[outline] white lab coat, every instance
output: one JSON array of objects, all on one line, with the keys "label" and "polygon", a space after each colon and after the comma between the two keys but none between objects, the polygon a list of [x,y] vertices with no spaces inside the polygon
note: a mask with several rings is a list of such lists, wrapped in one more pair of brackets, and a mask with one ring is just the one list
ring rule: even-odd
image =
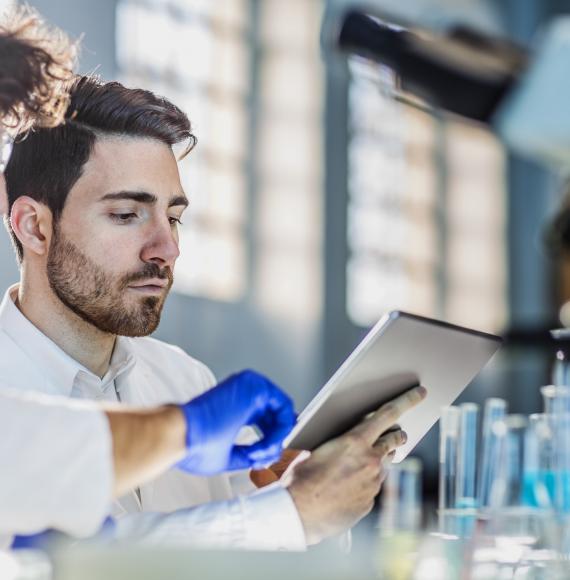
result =
[{"label": "white lab coat", "polygon": [[[18,290],[15,285],[6,293],[0,307],[0,384],[23,391],[32,391],[76,398],[116,401],[146,407],[167,403],[185,402],[212,387],[216,381],[209,369],[176,347],[151,338],[118,337],[109,370],[102,379],[92,373],[68,355],[23,316],[12,300]],[[112,514],[117,520],[117,537],[162,544],[242,548],[303,550],[306,546],[302,523],[289,493],[278,484],[249,496],[235,497],[231,478],[225,474],[209,478],[193,476],[176,469],[172,469],[114,504]]]},{"label": "white lab coat", "polygon": [[42,395],[5,392],[0,392],[0,548],[7,548],[11,543],[13,534],[34,534],[48,528],[55,528],[72,535],[82,537],[96,533],[110,510],[113,480],[112,445],[107,419],[103,413],[87,403]]}]

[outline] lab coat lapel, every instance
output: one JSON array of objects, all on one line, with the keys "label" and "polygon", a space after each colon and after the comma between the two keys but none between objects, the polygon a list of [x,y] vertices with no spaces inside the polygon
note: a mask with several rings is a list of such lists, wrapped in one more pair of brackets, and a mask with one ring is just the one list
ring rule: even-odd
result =
[{"label": "lab coat lapel", "polygon": [[[227,475],[216,476],[207,478],[189,475],[174,467],[149,483],[140,487],[142,505],[143,511],[152,511],[169,512],[179,509],[213,501],[222,501],[233,497],[231,485]],[[175,400],[175,395],[169,396],[169,387],[152,375],[152,371],[142,358],[138,358],[136,363],[127,376],[119,377],[121,401],[129,405],[146,407],[173,402],[181,402]],[[195,394],[189,394],[189,399]]]}]

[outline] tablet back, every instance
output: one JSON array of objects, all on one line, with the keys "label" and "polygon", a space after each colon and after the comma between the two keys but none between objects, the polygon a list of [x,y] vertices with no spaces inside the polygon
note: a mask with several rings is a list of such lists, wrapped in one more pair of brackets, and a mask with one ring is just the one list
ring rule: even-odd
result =
[{"label": "tablet back", "polygon": [[328,440],[343,433],[381,405],[413,386],[420,383],[427,388],[428,394],[424,402],[404,415],[399,423],[408,435],[407,443],[396,453],[395,462],[400,461],[409,453],[439,418],[443,407],[451,404],[492,357],[502,343],[499,337],[402,312],[394,311],[382,318],[358,346],[302,413],[296,426],[286,441],[287,447],[312,450]]}]

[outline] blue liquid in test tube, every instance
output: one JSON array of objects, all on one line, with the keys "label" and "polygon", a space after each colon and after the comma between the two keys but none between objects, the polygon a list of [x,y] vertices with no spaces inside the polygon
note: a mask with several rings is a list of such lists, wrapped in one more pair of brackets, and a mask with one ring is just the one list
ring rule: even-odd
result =
[{"label": "blue liquid in test tube", "polygon": [[527,452],[525,456],[525,465],[523,485],[523,504],[532,507],[553,510],[561,514],[570,514],[570,414],[532,414],[530,418],[530,425],[528,435]]},{"label": "blue liquid in test tube", "polygon": [[491,488],[497,466],[499,451],[499,443],[497,435],[492,428],[494,423],[504,419],[506,414],[507,405],[505,400],[497,398],[490,398],[485,402],[483,418],[482,433],[482,442],[481,457],[477,490],[477,501],[479,507],[486,507],[490,505],[491,492]]},{"label": "blue liquid in test tube", "polygon": [[460,406],[460,424],[457,460],[456,503],[456,508],[472,508],[476,507],[476,495],[475,484],[476,480],[477,448],[477,430],[479,407],[473,403],[465,403]]}]

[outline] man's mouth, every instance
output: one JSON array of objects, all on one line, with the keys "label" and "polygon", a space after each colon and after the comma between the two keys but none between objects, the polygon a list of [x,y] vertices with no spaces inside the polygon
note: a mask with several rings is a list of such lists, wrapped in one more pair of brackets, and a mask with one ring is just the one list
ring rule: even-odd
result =
[{"label": "man's mouth", "polygon": [[152,280],[141,281],[128,285],[128,289],[132,290],[139,293],[148,294],[160,294],[164,292],[168,285],[168,280],[164,279],[150,279]]}]

